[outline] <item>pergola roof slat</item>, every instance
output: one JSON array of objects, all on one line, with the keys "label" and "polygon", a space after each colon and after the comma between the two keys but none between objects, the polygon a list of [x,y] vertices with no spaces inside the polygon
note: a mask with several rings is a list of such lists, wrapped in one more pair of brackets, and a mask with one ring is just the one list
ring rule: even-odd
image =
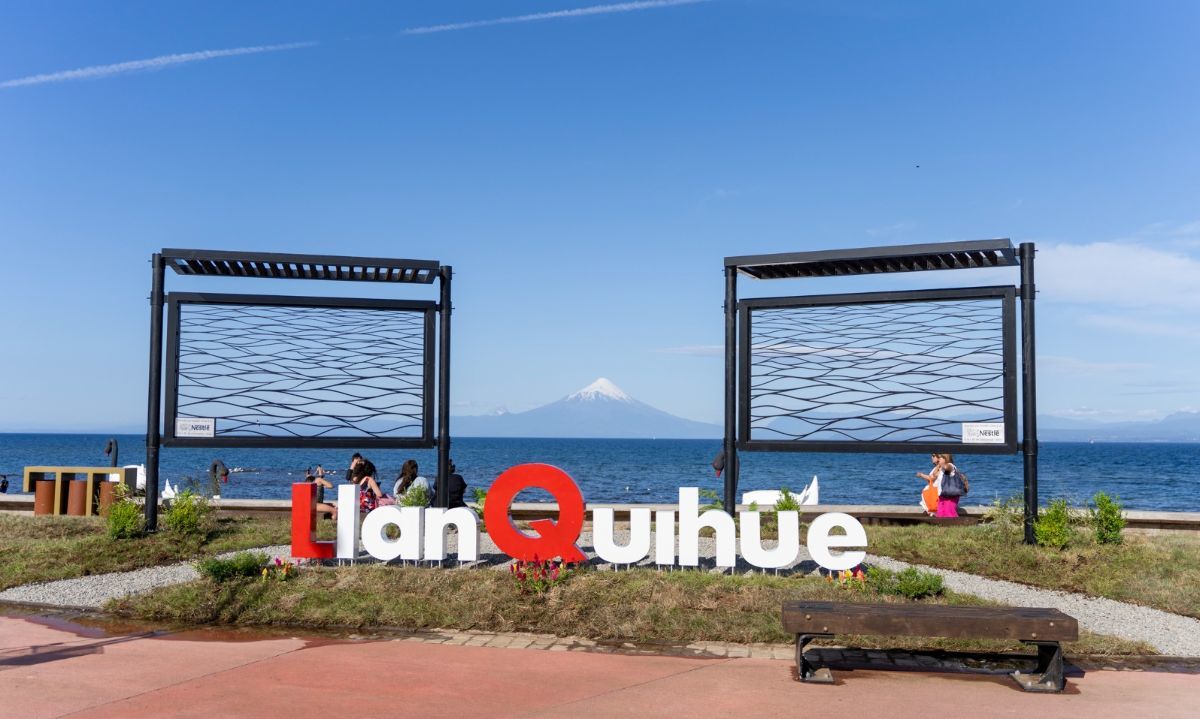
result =
[{"label": "pergola roof slat", "polygon": [[1017,266],[1020,261],[1010,239],[972,241],[834,250],[810,252],[725,257],[725,266],[734,268],[740,273],[759,279],[774,279],[857,275],[944,269],[957,269]]},{"label": "pergola roof slat", "polygon": [[436,261],[403,259],[246,252],[182,249],[163,249],[161,253],[166,266],[183,275],[337,280],[348,281],[432,284],[439,276],[441,265]]}]

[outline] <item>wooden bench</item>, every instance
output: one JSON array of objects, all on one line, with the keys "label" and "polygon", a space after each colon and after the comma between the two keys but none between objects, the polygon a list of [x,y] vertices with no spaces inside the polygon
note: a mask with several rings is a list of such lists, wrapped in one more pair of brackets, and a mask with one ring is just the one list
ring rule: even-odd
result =
[{"label": "wooden bench", "polygon": [[1025,691],[1044,692],[1060,692],[1064,689],[1063,658],[1060,642],[1078,640],[1078,622],[1057,609],[957,606],[926,604],[864,604],[818,601],[791,601],[783,603],[782,620],[785,631],[796,634],[796,665],[801,682],[834,683],[829,668],[812,665],[804,655],[804,647],[815,638],[827,638],[836,635],[875,635],[1017,640],[1037,647],[1037,668],[1033,673],[1012,672],[1011,676]]}]

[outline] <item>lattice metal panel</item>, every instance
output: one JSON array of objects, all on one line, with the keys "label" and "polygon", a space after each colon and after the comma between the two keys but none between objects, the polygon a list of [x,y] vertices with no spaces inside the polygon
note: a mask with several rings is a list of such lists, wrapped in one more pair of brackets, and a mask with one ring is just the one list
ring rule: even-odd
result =
[{"label": "lattice metal panel", "polygon": [[176,327],[175,350],[172,356],[174,393],[168,392],[168,423],[177,417],[215,418],[215,439],[254,438],[306,439],[361,438],[427,440],[432,416],[427,405],[432,378],[430,337],[433,317],[428,309],[410,309],[232,303],[172,302],[172,324]]},{"label": "lattice metal panel", "polygon": [[747,350],[743,352],[743,439],[760,442],[835,445],[960,445],[963,441],[963,423],[995,423],[1009,426],[1006,445],[1011,446],[1014,423],[1011,373],[1011,296],[1003,297],[824,304],[816,302],[802,306],[752,307],[742,316]]}]

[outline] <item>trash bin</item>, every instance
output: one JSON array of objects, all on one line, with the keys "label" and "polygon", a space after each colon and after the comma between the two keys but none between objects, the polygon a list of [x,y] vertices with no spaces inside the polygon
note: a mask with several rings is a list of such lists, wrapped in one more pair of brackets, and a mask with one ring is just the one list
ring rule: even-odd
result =
[{"label": "trash bin", "polygon": [[86,514],[88,481],[86,480],[69,480],[67,508],[67,514],[73,516],[82,516]]},{"label": "trash bin", "polygon": [[96,503],[98,507],[99,516],[106,517],[113,502],[116,483],[109,481],[97,482],[97,496]]},{"label": "trash bin", "polygon": [[42,479],[34,482],[34,515],[47,515],[54,514],[54,507],[55,489],[56,481],[52,479]]}]

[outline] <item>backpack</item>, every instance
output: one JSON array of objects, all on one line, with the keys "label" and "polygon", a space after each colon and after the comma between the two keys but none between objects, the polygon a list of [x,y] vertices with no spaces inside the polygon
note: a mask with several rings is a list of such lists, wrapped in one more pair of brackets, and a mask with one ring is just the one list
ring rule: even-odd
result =
[{"label": "backpack", "polygon": [[941,480],[941,496],[946,497],[958,497],[967,494],[967,488],[964,475],[955,468],[953,468],[948,472],[943,473]]}]

